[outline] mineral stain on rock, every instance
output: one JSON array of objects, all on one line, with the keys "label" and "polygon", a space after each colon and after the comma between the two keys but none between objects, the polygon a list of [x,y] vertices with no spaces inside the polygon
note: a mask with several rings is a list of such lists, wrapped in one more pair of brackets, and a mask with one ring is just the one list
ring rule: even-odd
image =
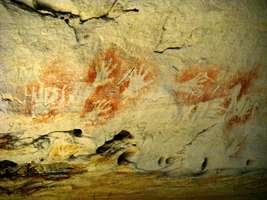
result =
[{"label": "mineral stain on rock", "polygon": [[13,134],[11,133],[3,133],[5,134],[1,134],[0,137],[0,149],[10,149],[14,148],[15,143],[19,141],[19,138]]},{"label": "mineral stain on rock", "polygon": [[32,162],[30,163],[18,164],[12,161],[7,160],[3,160],[1,161],[0,162],[0,178],[13,179],[15,179],[21,177],[31,177],[49,179],[56,179],[69,178],[72,174],[83,173],[87,171],[85,168],[78,165],[69,164],[64,162],[60,162],[48,164],[40,164]]},{"label": "mineral stain on rock", "polygon": [[107,141],[101,146],[96,149],[96,153],[99,154],[106,155],[110,155],[114,154],[120,150],[124,148],[122,144],[124,140],[128,139],[132,139],[133,137],[128,131],[124,130],[122,130],[117,134],[110,140]]},{"label": "mineral stain on rock", "polygon": [[11,178],[12,176],[16,176],[17,174],[16,172],[18,168],[18,164],[12,161],[6,160],[2,160],[4,161],[0,161],[0,178]]}]

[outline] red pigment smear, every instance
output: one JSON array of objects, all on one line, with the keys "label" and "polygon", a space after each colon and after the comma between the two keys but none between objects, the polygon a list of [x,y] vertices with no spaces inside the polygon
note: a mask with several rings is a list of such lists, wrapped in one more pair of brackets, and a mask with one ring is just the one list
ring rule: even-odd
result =
[{"label": "red pigment smear", "polygon": [[94,66],[95,66],[95,63],[92,63],[89,67],[88,71],[87,78],[86,82],[91,83],[93,83],[96,77],[96,70]]},{"label": "red pigment smear", "polygon": [[229,108],[229,107],[231,103],[231,98],[230,97],[226,97],[224,100],[223,104],[222,105],[225,109]]},{"label": "red pigment smear", "polygon": [[52,119],[58,114],[59,114],[57,110],[55,109],[50,110],[47,114],[46,114],[38,116],[36,119],[34,119],[35,122],[42,123],[46,123],[50,121]]},{"label": "red pigment smear", "polygon": [[120,84],[119,85],[119,93],[121,94],[126,90],[128,89],[130,82],[130,80],[126,80],[124,81]]},{"label": "red pigment smear", "polygon": [[186,68],[178,78],[177,80],[181,83],[184,82],[191,80],[201,73],[206,73],[210,80],[208,80],[203,84],[209,84],[212,80],[215,81],[217,80],[219,74],[219,70],[217,66],[215,65],[193,65],[187,69]]},{"label": "red pigment smear", "polygon": [[56,63],[53,63],[49,65],[44,67],[40,70],[40,75],[39,77],[41,82],[50,87],[56,87],[60,89],[61,89],[65,86],[69,86],[72,81],[73,83],[73,74],[71,71],[67,71],[65,68],[60,66]]},{"label": "red pigment smear", "polygon": [[225,97],[224,100],[220,105],[221,109],[219,110],[218,114],[221,115],[225,114],[226,111],[229,107],[231,103],[232,99],[229,97]]},{"label": "red pigment smear", "polygon": [[98,54],[89,66],[86,82],[87,82],[90,84],[92,84],[94,82],[97,75],[98,68],[99,70],[103,64],[104,63],[105,63],[105,67],[109,70],[111,69],[111,73],[109,74],[108,78],[112,78],[113,83],[115,83],[119,81],[123,72],[121,68],[122,60],[118,53],[115,49],[111,48],[102,53]]},{"label": "red pigment smear", "polygon": [[86,113],[92,112],[98,106],[98,102],[107,101],[110,103],[106,106],[109,106],[109,110],[99,114],[99,118],[101,118],[101,120],[111,118],[119,108],[120,104],[121,104],[122,92],[126,90],[128,86],[128,83],[124,82],[119,85],[119,81],[123,79],[124,73],[121,67],[122,60],[118,53],[115,49],[111,48],[104,52],[97,55],[89,66],[87,77],[87,81],[90,85],[94,82],[98,72],[103,65],[109,70],[113,69],[107,78],[110,78],[112,81],[96,87],[94,92],[85,101],[84,106],[80,115],[82,117],[86,117]]},{"label": "red pigment smear", "polygon": [[33,81],[27,85],[26,88],[26,99],[25,108],[24,110],[25,114],[31,114],[32,112],[32,107],[33,107],[35,103],[35,99],[33,99],[32,93],[34,92],[38,98],[40,95],[40,86],[38,82],[37,81]]},{"label": "red pigment smear", "polygon": [[63,67],[60,66],[55,62],[41,69],[39,79],[40,77],[40,81],[46,86],[44,87],[55,87],[61,90],[65,89],[64,90],[64,94],[66,99],[69,99],[69,97],[73,90],[73,87],[72,87],[74,80],[74,75],[72,71],[68,71]]},{"label": "red pigment smear", "polygon": [[135,70],[137,70],[137,73],[142,75],[147,74],[144,77],[144,81],[147,82],[154,80],[156,75],[155,70],[154,72],[152,68],[148,68],[145,66],[149,64],[144,62],[146,61],[139,59],[138,59],[131,65],[134,66]]},{"label": "red pigment smear", "polygon": [[114,116],[115,112],[119,109],[121,102],[121,100],[122,96],[119,88],[114,84],[111,84],[109,83],[105,85],[98,86],[92,95],[86,99],[83,110],[80,115],[81,117],[85,117],[87,112],[92,112],[93,110],[97,105],[96,103],[100,101],[108,101],[111,108],[108,112],[102,114],[105,118],[106,119],[112,117],[110,116]]},{"label": "red pigment smear", "polygon": [[38,82],[36,81],[32,81],[32,82],[28,84],[26,88],[27,92],[27,96],[28,95],[32,94],[32,92],[36,93],[38,98],[40,94],[40,86]]},{"label": "red pigment smear", "polygon": [[[92,84],[95,80],[100,69],[104,65],[108,70],[112,69],[110,74],[108,75],[107,79],[111,79],[108,82],[104,80],[102,85],[98,85],[95,89],[93,93],[85,100],[80,116],[85,118],[87,113],[94,112],[94,109],[97,109],[99,101],[100,102],[106,101],[110,103],[105,107],[108,108],[112,108],[99,114],[99,120],[97,120],[96,124],[104,121],[113,117],[117,111],[121,109],[130,103],[132,99],[128,97],[123,96],[123,94],[128,88],[131,81],[132,70],[134,69],[138,75],[143,75],[144,82],[151,82],[152,79],[154,79],[154,74],[150,69],[148,72],[144,71],[149,69],[147,68],[143,68],[144,61],[137,59],[132,60],[128,61],[121,57],[116,49],[110,48],[102,53],[98,54],[89,66],[86,80],[88,84]],[[137,93],[140,93],[141,88]]]},{"label": "red pigment smear", "polygon": [[193,87],[193,91],[188,92],[182,91],[176,91],[176,95],[187,105],[192,105],[197,104],[201,102],[205,102],[213,99],[225,96],[225,89],[223,85],[218,81],[218,77],[220,72],[219,69],[216,65],[194,65],[183,71],[181,75],[177,78],[177,82],[181,84],[181,83],[185,83],[195,78],[200,75],[206,75],[207,79],[203,81],[198,84],[198,85],[201,89],[201,90],[200,94],[196,94],[194,93],[194,89]]},{"label": "red pigment smear", "polygon": [[[247,94],[249,88],[251,87],[254,80],[257,79],[257,69],[253,69],[249,71],[245,72],[238,72],[231,78],[227,80],[218,80],[220,72],[218,67],[215,65],[194,65],[183,71],[181,75],[177,77],[177,82],[180,84],[185,83],[195,78],[199,75],[205,74],[208,78],[204,81],[199,83],[198,85],[201,89],[200,94],[194,94],[194,88],[189,92],[182,91],[176,90],[176,96],[181,99],[184,104],[188,105],[192,105],[212,100],[217,98],[221,98],[230,95],[230,90],[237,85],[240,84],[241,88],[237,97],[238,101],[243,95]],[[228,104],[231,102],[226,102],[224,103]]]},{"label": "red pigment smear", "polygon": [[156,72],[155,72],[154,68],[149,67],[150,65],[143,60],[139,59],[136,59],[130,63],[129,64],[132,68],[128,70],[128,77],[121,83],[120,84],[120,92],[122,93],[127,90],[132,81],[132,77],[134,80],[134,76],[138,76],[143,78],[143,86],[139,88],[139,89],[137,92],[130,96],[127,96],[126,100],[127,98],[128,103],[136,103],[136,99],[137,101],[141,95],[144,94],[154,81],[156,76]]},{"label": "red pigment smear", "polygon": [[237,100],[240,100],[241,97],[247,94],[248,89],[251,87],[253,81],[257,79],[257,69],[255,68],[247,72],[237,72],[237,74],[231,79],[227,85],[227,88],[230,89],[234,87],[239,84],[241,85],[240,91],[237,97]]},{"label": "red pigment smear", "polygon": [[[72,87],[74,79],[73,78],[73,73],[58,65],[58,63],[54,62],[44,67],[40,70],[39,81],[34,81],[30,83],[26,86],[26,98],[25,113],[28,114],[32,114],[33,112],[33,107],[35,104],[36,99],[33,98],[33,93],[35,93],[38,99],[40,96],[40,87],[43,85],[44,89],[49,88],[57,88],[58,90],[57,97],[55,101],[54,103],[53,101],[53,108],[46,114],[37,117],[41,119],[37,119],[38,122],[45,122],[50,118],[56,115],[60,112],[58,108],[63,106],[59,105],[61,103],[61,99],[64,98],[65,102],[67,102],[73,90],[73,87]],[[52,95],[51,91],[48,96],[49,99]]]},{"label": "red pigment smear", "polygon": [[247,114],[245,114],[241,116],[237,115],[233,115],[228,121],[226,127],[229,129],[233,128],[235,126],[244,124],[251,118],[253,111],[253,107],[249,109],[248,109],[246,113]]},{"label": "red pigment smear", "polygon": [[[258,79],[257,78],[257,68],[255,68],[251,70],[246,72],[237,72],[237,73],[226,85],[227,90],[229,90],[236,86],[240,84],[240,89],[239,93],[237,97],[237,100],[240,100],[241,97],[247,94],[247,93],[249,89],[252,85],[254,80]],[[245,114],[241,116],[237,115],[233,115],[227,122],[226,127],[229,131],[230,130],[235,126],[236,126],[244,124],[250,119],[254,109],[258,109],[253,107],[248,110],[247,110],[246,114]]]}]

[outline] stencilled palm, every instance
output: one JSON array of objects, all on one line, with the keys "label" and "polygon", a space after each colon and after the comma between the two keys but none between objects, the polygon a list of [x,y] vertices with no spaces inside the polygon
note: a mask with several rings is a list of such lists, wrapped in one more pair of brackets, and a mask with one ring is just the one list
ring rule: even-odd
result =
[{"label": "stencilled palm", "polygon": [[[236,115],[240,115],[245,114],[244,107],[245,108],[251,107],[247,105],[250,105],[250,100],[246,98],[242,97],[239,101],[237,98],[240,92],[241,86],[240,84],[229,90],[228,100],[229,99],[230,101],[229,106],[226,108],[225,108],[221,106],[220,109],[225,113],[225,117],[228,118],[232,116],[233,114]],[[245,109],[246,110],[248,109]]]},{"label": "stencilled palm", "polygon": [[139,66],[141,67],[135,68],[131,72],[128,77],[129,83],[127,90],[123,93],[123,96],[128,97],[133,97],[142,89],[146,87],[153,82],[151,81],[153,80],[146,80],[147,78],[150,74],[149,70],[145,70],[143,66]]},{"label": "stencilled palm", "polygon": [[100,65],[99,65],[95,67],[96,73],[96,77],[93,84],[97,87],[97,86],[106,84],[107,83],[112,81],[113,79],[113,77],[111,77],[112,72],[119,66],[119,63],[113,63],[111,58],[107,60],[103,60]]},{"label": "stencilled palm", "polygon": [[204,73],[199,73],[197,76],[190,80],[183,83],[179,84],[179,88],[178,92],[182,92],[191,93],[192,95],[196,95],[198,96],[202,95],[203,91],[203,84],[210,80],[213,81],[212,79],[208,77],[207,73],[206,72]]},{"label": "stencilled palm", "polygon": [[94,107],[92,111],[87,113],[86,116],[86,120],[88,120],[90,125],[95,125],[100,123],[105,120],[106,117],[108,117],[112,110],[112,106],[110,100],[105,100],[105,99],[103,100],[98,100],[94,105]]},{"label": "stencilled palm", "polygon": [[40,83],[32,88],[32,93],[30,94],[31,98],[31,104],[32,108],[31,109],[31,113],[33,117],[37,117],[39,115],[44,115],[48,113],[52,110],[55,109],[59,111],[62,111],[66,102],[65,95],[64,95],[66,88],[60,89],[56,87],[46,87],[41,83]]},{"label": "stencilled palm", "polygon": [[252,113],[255,107],[255,106],[249,98],[242,97],[237,104],[236,103],[228,114],[228,116],[229,118],[229,115],[233,115],[244,116],[250,113]]}]

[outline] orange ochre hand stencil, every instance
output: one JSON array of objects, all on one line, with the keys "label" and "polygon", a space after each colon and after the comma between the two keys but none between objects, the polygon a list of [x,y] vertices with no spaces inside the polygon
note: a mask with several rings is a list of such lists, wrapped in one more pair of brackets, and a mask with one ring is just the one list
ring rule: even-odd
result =
[{"label": "orange ochre hand stencil", "polygon": [[59,65],[55,62],[40,69],[39,80],[34,80],[27,84],[25,91],[26,95],[25,104],[25,113],[30,115],[34,117],[37,121],[44,122],[60,113],[64,112],[64,110],[68,103],[73,90],[73,80],[72,76],[73,76],[72,72],[67,70]]},{"label": "orange ochre hand stencil", "polygon": [[[105,123],[109,119],[115,116],[118,111],[137,99],[154,81],[155,77],[154,68],[144,60],[132,58],[128,59],[121,56],[119,50],[114,48],[110,48],[98,54],[97,54],[89,65],[86,80],[86,85],[92,88],[85,99],[83,101],[83,105],[81,109],[80,116],[88,125],[97,125]],[[75,94],[75,83],[72,71],[60,66],[59,63],[54,62],[45,67],[41,68],[38,80],[31,81],[26,86],[25,113],[31,115],[38,122],[46,122],[60,113],[63,113],[68,106],[70,99],[76,99],[71,97]]]},{"label": "orange ochre hand stencil", "polygon": [[257,110],[257,106],[252,104],[251,97],[247,95],[252,88],[253,84],[258,77],[258,65],[248,70],[233,72],[229,73],[226,68],[215,65],[196,64],[186,68],[176,76],[176,87],[174,93],[177,102],[184,106],[195,106],[196,110],[198,104],[208,102],[212,100],[219,99],[223,100],[218,109],[218,115],[224,115],[225,121],[226,129],[231,130],[234,126],[246,123],[251,117],[254,111]]},{"label": "orange ochre hand stencil", "polygon": [[96,125],[104,123],[108,119],[114,117],[115,113],[122,108],[128,104],[133,100],[137,99],[143,90],[143,89],[148,88],[153,81],[155,76],[153,72],[151,67],[147,65],[143,62],[136,60],[130,62],[120,56],[118,50],[111,48],[100,54],[95,57],[95,58],[89,66],[87,80],[88,84],[94,86],[95,88],[94,92],[88,96],[84,103],[84,106],[81,113],[81,117],[88,118],[88,125]]}]

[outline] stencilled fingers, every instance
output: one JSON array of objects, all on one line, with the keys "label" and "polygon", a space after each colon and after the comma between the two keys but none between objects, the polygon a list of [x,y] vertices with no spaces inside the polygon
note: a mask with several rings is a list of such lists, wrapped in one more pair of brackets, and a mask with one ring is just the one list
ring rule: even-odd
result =
[{"label": "stencilled fingers", "polygon": [[95,68],[96,73],[96,77],[93,83],[96,87],[100,85],[103,85],[109,82],[112,82],[114,78],[111,75],[115,69],[119,66],[119,63],[112,63],[114,62],[110,59],[104,59],[100,64],[95,67],[96,69]]},{"label": "stencilled fingers", "polygon": [[153,80],[148,78],[150,74],[149,70],[146,70],[144,66],[142,64],[141,66],[134,68],[130,74],[129,75],[127,81],[128,79],[129,83],[127,90],[122,94],[126,97],[132,97],[136,95],[140,90],[148,86]]}]

